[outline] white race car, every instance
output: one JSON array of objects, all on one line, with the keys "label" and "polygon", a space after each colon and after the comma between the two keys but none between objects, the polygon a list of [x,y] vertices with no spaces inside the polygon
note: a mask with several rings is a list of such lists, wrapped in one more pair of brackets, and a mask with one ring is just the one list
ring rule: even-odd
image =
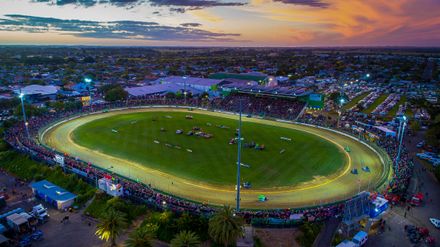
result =
[{"label": "white race car", "polygon": [[429,219],[432,224],[437,228],[440,228],[440,219],[432,218]]}]

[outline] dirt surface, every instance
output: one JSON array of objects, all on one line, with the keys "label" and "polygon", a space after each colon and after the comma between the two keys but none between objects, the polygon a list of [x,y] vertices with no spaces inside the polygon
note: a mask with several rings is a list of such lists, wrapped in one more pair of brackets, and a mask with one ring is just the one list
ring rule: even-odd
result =
[{"label": "dirt surface", "polygon": [[[384,173],[384,167],[380,157],[371,149],[352,138],[324,129],[289,123],[252,118],[247,118],[243,120],[294,129],[307,132],[329,140],[342,149],[348,146],[351,151],[346,153],[348,162],[340,172],[329,177],[320,177],[308,182],[293,187],[271,188],[264,190],[243,190],[241,194],[241,203],[243,208],[285,208],[310,206],[333,202],[348,198],[362,190],[375,187],[377,182]],[[106,113],[89,115],[61,123],[43,132],[41,139],[43,143],[62,152],[89,162],[105,169],[111,167],[113,172],[142,181],[146,184],[151,184],[153,188],[196,201],[218,205],[235,203],[235,190],[233,185],[229,188],[219,187],[194,181],[187,180],[149,168],[145,165],[136,163],[121,159],[79,146],[71,140],[70,135],[74,129],[87,122],[117,114],[146,111],[187,111],[186,109],[168,108],[147,108],[143,109],[133,109],[121,111],[113,111]],[[236,116],[229,114],[199,110],[194,110],[195,113],[208,114],[228,118],[236,118]],[[257,201],[259,194],[264,194],[269,200],[263,203]],[[349,172],[355,167],[359,170],[359,175],[354,175]],[[368,166],[372,172],[362,172],[362,166]]]},{"label": "dirt surface", "polygon": [[278,247],[299,247],[300,245],[296,242],[296,238],[300,232],[299,230],[295,228],[285,229],[277,229],[261,228],[258,228],[254,229],[254,236],[257,236],[260,240],[262,242],[263,246]]}]

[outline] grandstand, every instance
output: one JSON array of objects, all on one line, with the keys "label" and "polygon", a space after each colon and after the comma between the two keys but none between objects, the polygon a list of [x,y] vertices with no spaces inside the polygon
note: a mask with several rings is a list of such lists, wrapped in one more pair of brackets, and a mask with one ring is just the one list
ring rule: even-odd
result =
[{"label": "grandstand", "polygon": [[282,98],[273,96],[257,95],[242,93],[234,93],[229,95],[223,99],[217,102],[217,106],[228,111],[234,112],[238,112],[240,108],[240,102],[241,100],[242,111],[246,114],[256,115],[261,117],[268,116],[278,118],[282,118],[291,120],[295,119],[305,106],[305,103],[296,99],[292,98]]}]

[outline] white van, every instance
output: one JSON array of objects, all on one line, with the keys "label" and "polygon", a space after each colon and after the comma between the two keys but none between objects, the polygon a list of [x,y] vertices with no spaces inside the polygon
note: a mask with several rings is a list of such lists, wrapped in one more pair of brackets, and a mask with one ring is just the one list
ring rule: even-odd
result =
[{"label": "white van", "polygon": [[363,231],[360,231],[353,237],[352,242],[353,242],[358,246],[362,246],[366,243],[368,239],[368,235],[367,233]]}]

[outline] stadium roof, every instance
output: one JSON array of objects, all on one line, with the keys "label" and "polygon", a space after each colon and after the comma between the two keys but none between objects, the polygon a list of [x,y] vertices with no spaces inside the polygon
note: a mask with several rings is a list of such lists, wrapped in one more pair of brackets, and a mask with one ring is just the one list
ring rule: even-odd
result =
[{"label": "stadium roof", "polygon": [[267,75],[264,75],[260,73],[256,74],[250,73],[241,74],[231,73],[214,73],[209,76],[209,78],[214,79],[236,79],[253,81],[257,81],[257,82],[265,80],[267,77]]},{"label": "stadium roof", "polygon": [[46,180],[42,180],[38,182],[31,183],[31,188],[35,190],[40,194],[44,194],[45,195],[51,199],[57,201],[65,201],[70,200],[76,198],[76,195],[52,183]]},{"label": "stadium roof", "polygon": [[295,97],[303,96],[309,94],[309,93],[305,88],[301,87],[267,87],[258,85],[254,86],[248,85],[237,86],[236,84],[227,84],[220,87],[223,89],[229,89],[237,91],[243,93],[260,94],[264,94],[276,96]]},{"label": "stadium roof", "polygon": [[56,94],[58,91],[58,87],[50,85],[46,86],[38,85],[31,85],[21,88],[21,93],[25,94],[26,95],[49,95]]},{"label": "stadium roof", "polygon": [[131,96],[136,96],[134,97],[140,96],[156,94],[160,94],[168,92],[176,92],[180,90],[182,90],[182,86],[181,86],[169,83],[171,84],[162,84],[148,85],[140,87],[125,88],[124,90],[128,92]]},{"label": "stadium roof", "polygon": [[[183,85],[178,85],[174,83],[165,83],[167,84],[162,84],[148,85],[140,87],[135,87],[127,88],[123,89],[128,92],[131,96],[137,97],[141,96],[157,94],[162,94],[170,92],[174,93],[185,90],[184,89]],[[201,91],[191,88],[186,88],[185,91],[189,91],[194,94],[202,93],[201,92]]]},{"label": "stadium roof", "polygon": [[153,82],[156,83],[160,83],[162,84],[167,83],[184,84],[191,85],[210,86],[219,84],[222,80],[214,79],[203,78],[191,77],[171,76],[168,77],[160,78]]}]

